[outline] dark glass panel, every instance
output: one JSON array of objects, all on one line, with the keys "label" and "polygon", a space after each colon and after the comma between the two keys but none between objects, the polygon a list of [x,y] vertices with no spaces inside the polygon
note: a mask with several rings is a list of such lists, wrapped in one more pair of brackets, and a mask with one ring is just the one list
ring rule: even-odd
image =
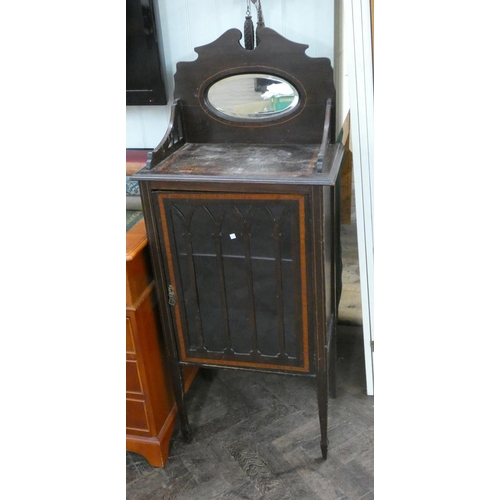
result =
[{"label": "dark glass panel", "polygon": [[230,353],[233,349],[236,357],[256,351],[264,356],[275,357],[281,354],[297,359],[300,346],[297,339],[301,334],[301,280],[299,267],[297,249],[293,253],[291,246],[299,244],[296,202],[261,200],[240,202],[232,200],[175,201],[170,205],[173,224],[174,245],[179,264],[180,292],[184,307],[184,321],[187,327],[187,343],[191,350],[203,347],[209,351]]}]

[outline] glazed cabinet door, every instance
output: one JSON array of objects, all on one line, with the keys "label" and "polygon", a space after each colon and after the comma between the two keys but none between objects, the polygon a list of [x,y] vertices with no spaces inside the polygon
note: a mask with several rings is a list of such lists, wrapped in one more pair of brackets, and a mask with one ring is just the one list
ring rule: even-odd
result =
[{"label": "glazed cabinet door", "polygon": [[307,197],[303,194],[216,193],[156,191],[153,195],[168,290],[168,294],[179,355],[181,362],[308,373],[311,369],[307,289],[308,291]]}]

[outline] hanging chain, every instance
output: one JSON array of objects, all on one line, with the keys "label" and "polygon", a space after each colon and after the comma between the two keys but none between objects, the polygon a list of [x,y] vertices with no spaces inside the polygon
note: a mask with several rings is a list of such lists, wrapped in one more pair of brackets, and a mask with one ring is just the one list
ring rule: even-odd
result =
[{"label": "hanging chain", "polygon": [[254,35],[254,28],[252,19],[251,15],[250,0],[247,0],[247,8],[245,20],[244,25],[244,45],[246,49],[251,50],[253,49],[255,44]]},{"label": "hanging chain", "polygon": [[257,16],[256,37],[256,45],[259,45],[260,41],[258,34],[260,29],[265,27],[264,19],[263,14],[261,3],[261,0],[251,0],[254,4],[256,8],[257,12]]}]

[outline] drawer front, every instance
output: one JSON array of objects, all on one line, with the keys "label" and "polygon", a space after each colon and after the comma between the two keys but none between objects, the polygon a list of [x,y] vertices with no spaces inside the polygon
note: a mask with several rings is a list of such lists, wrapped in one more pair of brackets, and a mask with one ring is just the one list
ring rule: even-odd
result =
[{"label": "drawer front", "polygon": [[132,321],[128,316],[126,319],[126,351],[127,355],[131,355],[136,354],[135,344],[134,342],[132,328]]},{"label": "drawer front", "polygon": [[162,227],[162,249],[165,266],[168,270],[169,296],[182,361],[220,365],[304,372],[309,372],[309,331],[307,303],[306,200],[303,194],[249,194],[156,192],[156,204]]},{"label": "drawer front", "polygon": [[147,416],[146,406],[144,401],[140,401],[128,399],[126,401],[126,426],[127,430],[134,431],[150,432],[150,429]]},{"label": "drawer front", "polygon": [[126,387],[127,393],[130,393],[139,395],[143,395],[143,389],[140,377],[137,361],[133,360],[126,360]]}]

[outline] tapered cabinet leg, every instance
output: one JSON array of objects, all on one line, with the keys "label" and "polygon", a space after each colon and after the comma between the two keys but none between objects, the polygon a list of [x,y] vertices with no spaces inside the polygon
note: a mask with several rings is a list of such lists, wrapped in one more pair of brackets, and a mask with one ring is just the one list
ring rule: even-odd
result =
[{"label": "tapered cabinet leg", "polygon": [[192,431],[189,423],[185,399],[184,384],[182,368],[175,358],[169,358],[169,364],[173,390],[177,408],[178,415],[180,423],[181,434],[186,442],[191,442],[192,438]]},{"label": "tapered cabinet leg", "polygon": [[180,422],[181,433],[184,439],[184,441],[188,443],[192,441],[192,430],[188,419],[187,410],[183,393],[179,398],[176,393],[176,400],[178,409],[178,413]]},{"label": "tapered cabinet leg", "polygon": [[187,418],[187,414],[181,415],[183,414],[179,414],[181,422],[181,433],[186,443],[190,443],[192,440],[192,430]]},{"label": "tapered cabinet leg", "polygon": [[327,438],[325,443],[322,442],[321,445],[322,458],[325,460],[327,459],[328,451],[328,440]]},{"label": "tapered cabinet leg", "polygon": [[332,398],[337,398],[337,326],[335,321],[333,325],[330,338],[329,355],[328,359],[329,367],[328,365],[329,383],[329,393]]},{"label": "tapered cabinet leg", "polygon": [[320,435],[321,433],[320,445],[323,459],[327,459],[328,447],[328,438],[327,434],[328,416],[328,379],[326,371],[317,373],[317,388],[318,406],[320,426]]}]

